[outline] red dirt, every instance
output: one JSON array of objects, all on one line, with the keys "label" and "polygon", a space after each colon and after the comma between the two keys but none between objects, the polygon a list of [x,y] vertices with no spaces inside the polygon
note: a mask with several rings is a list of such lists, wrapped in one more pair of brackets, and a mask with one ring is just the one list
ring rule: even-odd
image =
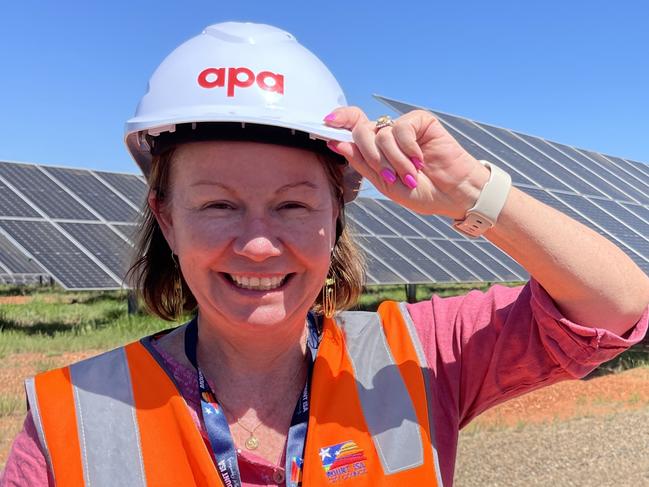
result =
[{"label": "red dirt", "polygon": [[0,304],[25,304],[31,301],[33,297],[29,296],[0,296]]},{"label": "red dirt", "polygon": [[474,420],[477,426],[515,426],[523,423],[543,423],[580,417],[604,415],[626,410],[635,410],[649,405],[649,368],[634,368],[621,373],[608,375],[586,380],[562,382],[530,393],[490,409]]}]

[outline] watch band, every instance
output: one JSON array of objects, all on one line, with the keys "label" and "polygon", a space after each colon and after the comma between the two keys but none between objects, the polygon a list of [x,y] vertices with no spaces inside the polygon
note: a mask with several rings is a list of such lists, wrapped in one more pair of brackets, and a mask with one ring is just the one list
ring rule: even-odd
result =
[{"label": "watch band", "polygon": [[471,238],[478,238],[486,231],[494,226],[509,194],[511,187],[511,179],[510,175],[490,162],[481,160],[480,162],[490,170],[490,175],[489,180],[485,183],[477,200],[473,207],[468,210],[463,220],[454,220],[453,228],[457,231]]}]

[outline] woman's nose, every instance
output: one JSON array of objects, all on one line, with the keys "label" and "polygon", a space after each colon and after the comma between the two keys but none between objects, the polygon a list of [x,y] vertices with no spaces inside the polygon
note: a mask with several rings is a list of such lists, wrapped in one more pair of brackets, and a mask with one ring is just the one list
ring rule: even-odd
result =
[{"label": "woman's nose", "polygon": [[239,255],[243,256],[255,261],[262,261],[268,258],[277,256],[281,254],[282,250],[280,241],[273,229],[273,225],[269,222],[262,219],[255,219],[242,224],[241,232],[234,242],[234,252]]}]

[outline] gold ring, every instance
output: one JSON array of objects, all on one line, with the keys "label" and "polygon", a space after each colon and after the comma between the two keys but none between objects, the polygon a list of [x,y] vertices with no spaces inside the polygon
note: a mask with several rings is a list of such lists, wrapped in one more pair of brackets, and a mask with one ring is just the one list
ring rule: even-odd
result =
[{"label": "gold ring", "polygon": [[378,117],[376,121],[376,129],[377,131],[388,126],[390,126],[394,125],[394,122],[389,115],[383,115],[379,117]]}]

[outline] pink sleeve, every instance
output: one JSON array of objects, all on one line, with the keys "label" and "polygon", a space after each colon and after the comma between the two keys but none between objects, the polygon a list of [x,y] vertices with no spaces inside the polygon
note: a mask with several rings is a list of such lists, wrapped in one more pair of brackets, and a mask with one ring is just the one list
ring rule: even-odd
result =
[{"label": "pink sleeve", "polygon": [[52,478],[43,453],[40,444],[34,423],[32,415],[28,412],[24,422],[23,428],[14,441],[4,471],[0,480],[0,487],[7,487],[12,486],[21,487],[42,487],[53,486],[54,482]]},{"label": "pink sleeve", "polygon": [[525,287],[512,288],[496,285],[485,292],[473,291],[463,296],[448,298],[434,297],[429,301],[409,305],[408,309],[418,331],[434,380],[433,385],[441,407],[456,408],[451,414],[456,425],[460,428],[486,409],[523,393],[566,379],[583,377],[601,363],[611,359],[643,338],[647,330],[649,318],[649,308],[625,337],[620,337],[606,330],[573,323],[561,314],[550,297],[537,281],[531,280]]}]

